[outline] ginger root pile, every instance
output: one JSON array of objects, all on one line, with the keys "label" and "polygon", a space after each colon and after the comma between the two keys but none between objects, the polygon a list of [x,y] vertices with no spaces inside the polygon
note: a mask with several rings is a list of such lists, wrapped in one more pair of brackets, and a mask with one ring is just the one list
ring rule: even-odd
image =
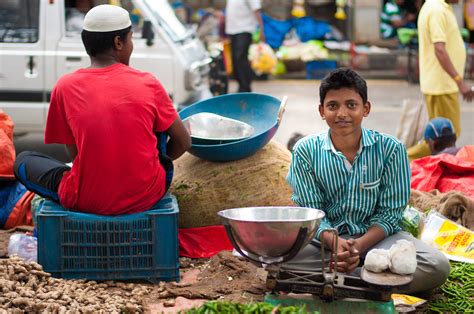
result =
[{"label": "ginger root pile", "polygon": [[50,274],[43,271],[42,266],[36,263],[23,261],[20,257],[13,256],[7,259],[0,259],[0,313],[46,312],[51,313],[107,313],[112,312],[139,313],[143,312],[142,299],[150,292],[151,288],[130,283],[112,282],[99,283],[94,281],[76,280],[68,280],[52,278]]}]

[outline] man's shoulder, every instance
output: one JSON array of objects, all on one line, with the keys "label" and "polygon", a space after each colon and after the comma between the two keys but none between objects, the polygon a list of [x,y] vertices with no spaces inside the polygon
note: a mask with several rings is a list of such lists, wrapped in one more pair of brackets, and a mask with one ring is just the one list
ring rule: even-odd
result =
[{"label": "man's shoulder", "polygon": [[373,137],[376,141],[381,141],[385,143],[396,144],[401,144],[403,145],[395,136],[388,134],[375,130],[370,129],[366,129],[369,135]]},{"label": "man's shoulder", "polygon": [[59,78],[55,85],[56,87],[60,87],[63,88],[71,85],[80,84],[86,81],[86,79],[81,74],[79,70],[76,71],[71,73],[69,73],[65,74]]},{"label": "man's shoulder", "polygon": [[155,76],[151,73],[150,72],[142,71],[132,67],[128,66],[124,67],[123,66],[122,70],[125,75],[136,76],[134,77],[141,78],[151,80],[157,80]]},{"label": "man's shoulder", "polygon": [[383,155],[387,158],[397,151],[402,150],[406,150],[404,144],[398,140],[395,136],[383,133],[373,130],[367,130],[367,133],[373,138],[377,151],[381,151]]},{"label": "man's shoulder", "polygon": [[434,14],[443,14],[447,12],[447,8],[445,3],[441,3],[440,1],[426,1],[424,5],[422,7],[419,15],[422,17],[426,17],[430,16]]},{"label": "man's shoulder", "polygon": [[[67,87],[66,86],[83,83],[84,81],[88,81],[97,74],[92,72],[82,71],[85,69],[80,69],[70,73],[68,73],[59,78],[55,86]],[[155,82],[159,82],[156,78],[152,73],[141,71],[128,66],[124,66],[119,69],[113,71],[107,72],[101,74],[108,73],[112,76],[116,77],[121,76],[127,76],[135,80],[141,80]]]},{"label": "man's shoulder", "polygon": [[304,150],[314,150],[319,148],[323,146],[324,143],[327,136],[327,132],[321,132],[323,133],[308,135],[306,136],[297,141],[293,149],[299,151]]}]

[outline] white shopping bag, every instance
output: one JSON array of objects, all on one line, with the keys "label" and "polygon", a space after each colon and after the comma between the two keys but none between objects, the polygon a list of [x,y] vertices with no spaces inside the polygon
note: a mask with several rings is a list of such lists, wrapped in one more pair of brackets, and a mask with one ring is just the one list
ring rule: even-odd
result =
[{"label": "white shopping bag", "polygon": [[402,113],[396,132],[396,136],[406,147],[410,147],[416,144],[423,139],[423,135],[424,129],[428,121],[428,116],[425,104],[422,99],[404,99],[402,106]]}]

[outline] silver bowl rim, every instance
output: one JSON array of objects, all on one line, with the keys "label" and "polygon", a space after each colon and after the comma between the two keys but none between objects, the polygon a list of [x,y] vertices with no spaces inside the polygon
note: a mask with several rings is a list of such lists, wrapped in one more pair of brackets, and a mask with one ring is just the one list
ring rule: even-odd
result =
[{"label": "silver bowl rim", "polygon": [[[233,221],[249,222],[260,223],[272,223],[293,222],[303,222],[312,221],[318,219],[323,219],[326,215],[323,210],[309,207],[291,206],[252,206],[250,207],[243,207],[233,208],[222,210],[217,213],[222,218]],[[281,208],[294,209],[307,209],[319,211],[317,212],[322,216],[310,219],[302,219],[280,220],[260,220],[240,219],[232,218],[225,215],[224,216],[224,212],[231,210],[248,209],[253,209],[256,208],[278,208],[283,209]]]}]

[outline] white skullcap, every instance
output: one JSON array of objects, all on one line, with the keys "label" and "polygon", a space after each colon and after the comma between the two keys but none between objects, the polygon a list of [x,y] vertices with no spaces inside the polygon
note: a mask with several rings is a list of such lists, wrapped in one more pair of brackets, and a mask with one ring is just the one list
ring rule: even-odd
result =
[{"label": "white skullcap", "polygon": [[94,32],[107,32],[121,30],[131,26],[131,22],[130,17],[128,11],[118,6],[110,5],[100,5],[95,7],[88,11],[84,19],[83,25],[83,29],[87,31]]}]

